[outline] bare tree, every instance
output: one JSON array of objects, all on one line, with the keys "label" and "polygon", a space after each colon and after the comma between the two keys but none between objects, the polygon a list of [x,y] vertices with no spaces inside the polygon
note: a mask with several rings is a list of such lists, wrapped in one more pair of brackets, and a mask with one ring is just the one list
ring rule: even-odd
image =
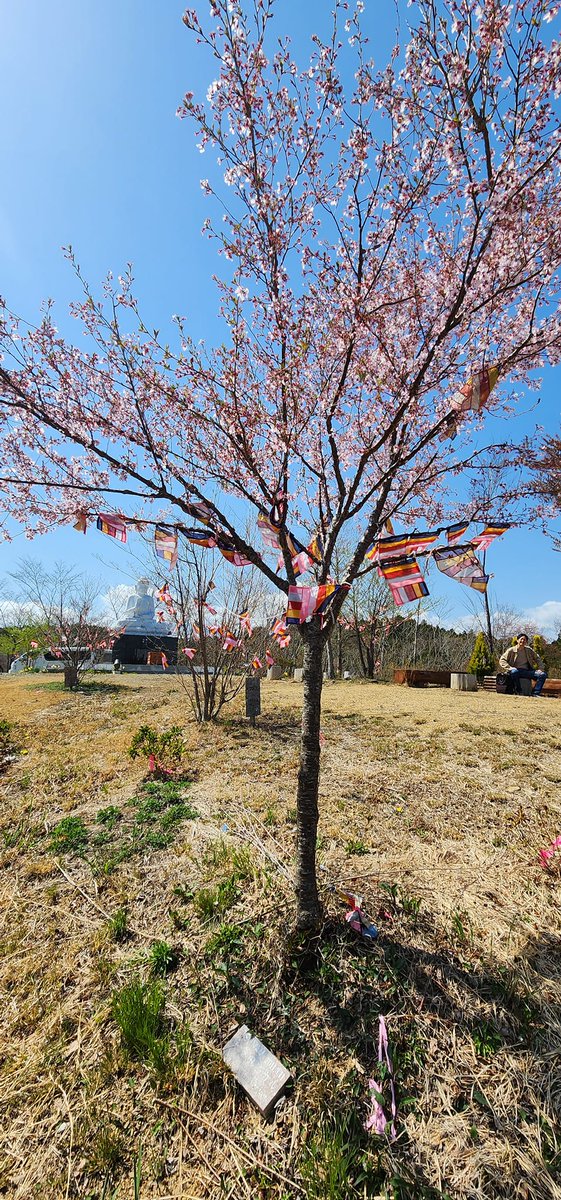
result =
[{"label": "bare tree", "polygon": [[233,700],[243,687],[247,674],[262,671],[266,662],[266,641],[268,630],[264,600],[264,588],[256,571],[233,575],[225,571],[212,555],[202,554],[188,547],[181,554],[169,582],[164,582],[158,592],[158,613],[162,620],[169,619],[177,626],[180,643],[181,668],[178,672],[179,679],[188,684],[186,689],[196,720],[202,722],[216,719],[224,706]]},{"label": "bare tree", "polygon": [[49,571],[35,560],[21,560],[16,571],[9,575],[19,600],[34,614],[41,646],[49,649],[64,665],[64,687],[75,689],[87,665],[96,651],[103,650],[109,643],[111,635],[96,607],[100,587],[86,576],[59,562]]}]

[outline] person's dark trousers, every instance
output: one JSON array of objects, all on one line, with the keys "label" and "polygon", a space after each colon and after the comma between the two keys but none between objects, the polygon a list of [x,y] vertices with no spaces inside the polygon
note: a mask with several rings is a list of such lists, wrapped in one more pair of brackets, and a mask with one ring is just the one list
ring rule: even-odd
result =
[{"label": "person's dark trousers", "polygon": [[522,678],[534,680],[536,681],[535,687],[533,693],[534,696],[540,695],[545,682],[547,678],[547,673],[543,671],[517,668],[509,672],[514,686],[515,691],[518,691],[518,681]]}]

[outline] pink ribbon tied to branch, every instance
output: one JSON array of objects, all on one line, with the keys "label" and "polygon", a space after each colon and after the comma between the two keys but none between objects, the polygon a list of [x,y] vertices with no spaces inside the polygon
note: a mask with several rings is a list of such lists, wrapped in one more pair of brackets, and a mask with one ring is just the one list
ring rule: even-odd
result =
[{"label": "pink ribbon tied to branch", "polygon": [[[384,1067],[390,1082],[391,1096],[391,1123],[390,1127],[391,1141],[396,1138],[395,1120],[397,1113],[393,1069],[388,1046],[388,1037],[385,1016],[379,1015],[378,1064]],[[372,1079],[369,1082],[371,1105],[371,1111],[364,1125],[365,1131],[373,1131],[379,1135],[383,1135],[388,1124],[387,1118],[384,1111],[384,1099],[381,1084]]]}]

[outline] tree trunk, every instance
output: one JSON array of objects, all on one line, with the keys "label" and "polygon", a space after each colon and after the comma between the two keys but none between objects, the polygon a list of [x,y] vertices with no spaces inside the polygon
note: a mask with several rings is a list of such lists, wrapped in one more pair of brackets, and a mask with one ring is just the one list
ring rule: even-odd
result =
[{"label": "tree trunk", "polygon": [[78,671],[76,666],[69,663],[65,663],[64,668],[64,688],[75,689],[78,684]]},{"label": "tree trunk", "polygon": [[321,909],[317,889],[316,866],[316,854],[320,757],[320,726],[322,679],[323,638],[318,624],[314,621],[309,625],[300,627],[304,646],[302,736],[297,796],[297,845],[296,868],[297,923],[299,928],[308,929],[317,927],[321,919]]}]

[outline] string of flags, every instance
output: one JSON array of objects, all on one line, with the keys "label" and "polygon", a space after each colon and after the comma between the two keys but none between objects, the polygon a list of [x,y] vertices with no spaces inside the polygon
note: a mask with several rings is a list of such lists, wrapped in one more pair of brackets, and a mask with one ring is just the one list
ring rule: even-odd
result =
[{"label": "string of flags", "polygon": [[[365,557],[377,565],[379,574],[389,585],[394,601],[398,606],[421,598],[429,594],[428,588],[416,559],[415,555],[430,555],[439,570],[453,579],[482,593],[486,591],[489,579],[477,557],[475,551],[485,551],[495,539],[503,534],[511,527],[509,523],[489,523],[482,532],[463,542],[471,522],[465,521],[422,533],[395,535],[377,539],[367,550]],[[446,534],[447,546],[438,548],[433,545],[442,534]]]},{"label": "string of flags", "polygon": [[[485,592],[489,579],[475,553],[482,552],[511,526],[507,523],[492,522],[469,539],[466,535],[471,521],[462,521],[435,529],[396,534],[390,522],[386,522],[387,536],[378,537],[366,550],[364,558],[377,567],[378,573],[388,584],[395,604],[399,606],[419,600],[430,593],[417,560],[417,555],[429,555],[442,573],[480,592]],[[184,505],[187,511],[201,522],[203,528],[155,523],[154,544],[156,554],[173,568],[178,560],[178,534],[182,534],[188,542],[201,548],[217,549],[228,562],[238,567],[251,565],[251,560],[237,548],[233,539],[221,529],[214,529],[215,515],[211,507],[203,501]],[[265,547],[280,552],[277,571],[284,566],[284,551],[289,554],[295,577],[322,563],[324,550],[321,532],[316,532],[307,547],[286,528],[287,500],[278,492],[269,514],[259,513],[257,522]],[[285,647],[290,637],[285,625],[300,625],[318,615],[324,619],[335,596],[349,590],[349,585],[329,581],[324,584],[307,585],[289,584],[285,623],[278,645]],[[497,380],[496,368],[488,368],[458,392],[456,412],[467,411],[462,405],[472,406],[484,403]],[[127,542],[127,525],[143,530],[145,523],[115,514],[98,514],[95,525],[103,533],[123,543]],[[89,515],[81,511],[74,526],[76,530],[86,533]],[[251,637],[251,624],[248,612],[240,615],[241,628]],[[239,641],[231,635],[224,638],[224,648],[230,650]],[[446,535],[446,546],[434,545],[442,535]],[[217,611],[207,604],[208,611],[215,616]],[[216,626],[214,632],[222,637],[223,631]],[[198,636],[195,626],[193,636]]]}]

